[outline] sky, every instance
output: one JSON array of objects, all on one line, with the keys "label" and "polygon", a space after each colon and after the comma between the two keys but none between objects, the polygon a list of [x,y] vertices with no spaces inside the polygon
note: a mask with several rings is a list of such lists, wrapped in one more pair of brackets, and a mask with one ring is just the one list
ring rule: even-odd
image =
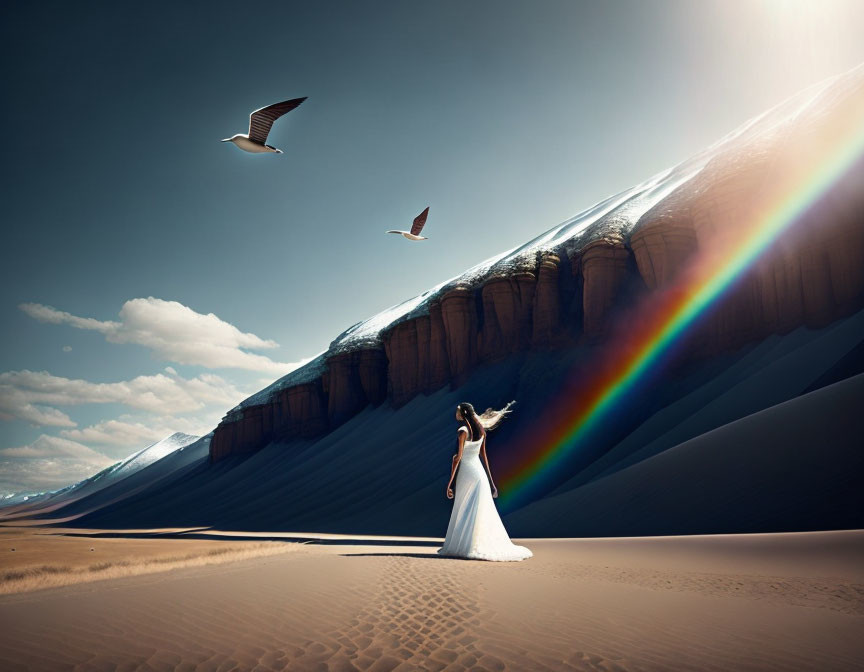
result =
[{"label": "sky", "polygon": [[[802,88],[864,62],[864,4],[858,0],[753,0],[361,2],[289,2],[240,2],[3,3],[0,13],[0,65],[4,82],[0,272],[0,493],[49,490],[72,483],[175,431],[206,434],[230,407],[321,351],[345,328],[527,240],[598,201],[677,163]],[[301,95],[309,100],[275,124],[268,140],[285,154],[250,155],[218,140],[247,130],[250,110]],[[428,204],[427,242],[415,243],[382,233],[409,223]]]}]

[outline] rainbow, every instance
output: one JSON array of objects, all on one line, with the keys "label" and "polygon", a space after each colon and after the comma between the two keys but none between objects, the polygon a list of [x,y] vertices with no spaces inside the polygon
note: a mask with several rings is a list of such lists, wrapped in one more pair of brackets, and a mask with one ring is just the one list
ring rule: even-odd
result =
[{"label": "rainbow", "polygon": [[517,460],[501,478],[501,505],[510,509],[527,498],[558,472],[560,466],[587,445],[586,438],[647,379],[649,373],[658,369],[673,347],[696,321],[724,296],[776,239],[820,199],[835,182],[847,172],[864,153],[864,120],[859,120],[854,130],[833,139],[831,150],[824,153],[811,165],[813,169],[792,178],[773,195],[768,206],[761,208],[745,231],[737,233],[734,240],[719,241],[709,255],[700,253],[681,275],[675,287],[658,293],[628,323],[637,327],[612,339],[604,350],[606,354],[586,377],[583,373],[550,409],[539,422],[532,422],[532,435],[519,439],[520,450]]}]

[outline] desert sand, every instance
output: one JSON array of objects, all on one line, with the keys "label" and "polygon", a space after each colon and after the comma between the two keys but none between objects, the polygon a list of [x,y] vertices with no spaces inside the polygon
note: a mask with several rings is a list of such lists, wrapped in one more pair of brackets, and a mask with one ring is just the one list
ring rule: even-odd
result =
[{"label": "desert sand", "polygon": [[127,530],[120,536],[108,536],[96,530],[65,530],[35,526],[15,527],[0,525],[0,595],[26,592],[135,575],[159,572],[185,567],[222,563],[249,557],[257,557],[291,551],[290,545],[263,542],[251,537],[239,538],[233,534],[228,543],[207,537],[203,539],[189,529]]},{"label": "desert sand", "polygon": [[134,566],[137,558],[202,556],[215,544],[245,549],[246,556],[209,564],[161,563],[162,571],[77,583],[72,573],[69,585],[0,596],[0,669],[7,670],[235,670],[856,670],[864,657],[864,531],[605,539],[524,539],[536,557],[520,563],[491,563],[437,558],[435,539],[237,533],[189,530],[126,532],[131,538],[100,536],[97,531],[76,532],[92,536],[32,539],[32,532],[6,529],[3,536],[3,572],[26,565],[4,546],[17,533],[17,544],[37,543],[40,561],[75,565],[82,544]]}]

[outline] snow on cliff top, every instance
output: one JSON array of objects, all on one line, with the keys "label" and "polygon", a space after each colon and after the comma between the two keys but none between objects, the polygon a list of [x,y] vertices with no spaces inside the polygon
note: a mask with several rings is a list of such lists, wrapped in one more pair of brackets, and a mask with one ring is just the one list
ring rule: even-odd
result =
[{"label": "snow on cliff top", "polygon": [[403,321],[429,313],[429,304],[455,286],[476,287],[492,275],[508,274],[521,270],[535,271],[542,254],[558,251],[572,254],[594,241],[609,237],[628,237],[641,217],[677,190],[692,182],[712,159],[728,152],[747,153],[757,151],[757,146],[787,131],[805,112],[815,119],[864,85],[864,63],[849,72],[829,78],[798,93],[766,112],[748,121],[707,148],[679,164],[657,174],[643,183],[605,199],[522,245],[492,257],[416,296],[389,308],[348,328],[332,341],[328,349],[313,360],[242,402],[233,411],[264,403],[279,390],[314,380],[326,370],[326,358],[331,355],[380,346],[383,333]]}]

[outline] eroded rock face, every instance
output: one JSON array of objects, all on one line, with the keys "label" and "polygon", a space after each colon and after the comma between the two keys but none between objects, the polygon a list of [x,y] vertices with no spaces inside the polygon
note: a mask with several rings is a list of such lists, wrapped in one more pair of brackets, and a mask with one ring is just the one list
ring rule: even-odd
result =
[{"label": "eroded rock face", "polygon": [[[417,360],[417,393],[429,394],[443,386],[447,381],[446,368],[439,384],[433,388],[431,378],[432,374],[431,367],[431,350],[432,344],[431,321],[430,316],[421,316],[413,320],[416,334]],[[395,392],[392,401],[396,407],[416,396],[416,393],[410,396],[402,395],[397,403]],[[443,325],[441,330],[443,335]]]},{"label": "eroded rock face", "polygon": [[367,405],[354,353],[345,353],[330,357],[327,361],[329,371],[328,384],[328,419],[331,426],[337,426],[354,415]]},{"label": "eroded rock face", "polygon": [[532,274],[522,273],[515,277],[496,276],[486,282],[481,291],[483,316],[478,355],[481,360],[489,362],[500,360],[524,348],[527,344],[532,316],[534,287],[534,278]]},{"label": "eroded rock face", "polygon": [[[441,388],[450,381],[450,364],[447,345],[447,338],[442,309],[440,302],[435,301],[430,304],[429,311],[429,334],[428,363],[425,393],[429,394]],[[421,344],[424,332],[421,328],[418,332],[421,337]]]},{"label": "eroded rock face", "polygon": [[513,338],[516,332],[517,312],[517,303],[518,297],[511,282],[506,277],[494,277],[483,286],[481,291],[482,301],[482,329],[480,333],[479,354],[480,359],[484,361],[495,361],[501,359],[514,350]]},{"label": "eroded rock face", "polygon": [[209,447],[210,462],[217,462],[228,456],[232,451],[235,444],[234,439],[234,423],[228,423],[223,420],[216,428]]},{"label": "eroded rock face", "polygon": [[561,298],[559,294],[559,270],[560,258],[554,254],[547,254],[541,260],[539,266],[536,287],[533,299],[532,347],[546,347],[560,342],[562,337],[561,322]]},{"label": "eroded rock face", "polygon": [[697,244],[689,203],[668,203],[663,202],[661,206],[646,213],[639,222],[637,230],[631,237],[630,244],[640,273],[647,287],[652,290],[668,287],[673,281],[696,250]]},{"label": "eroded rock face", "polygon": [[363,349],[358,351],[336,354],[326,359],[328,370],[324,380],[324,388],[327,397],[328,419],[329,426],[334,427],[342,423],[370,404],[375,405],[380,404],[387,396],[387,359],[382,349]]},{"label": "eroded rock face", "polygon": [[[389,389],[394,406],[399,407],[411,399],[423,390],[423,383],[422,376],[428,368],[428,354],[425,358],[421,357],[420,339],[418,335],[418,327],[417,320],[410,320],[397,325],[384,336],[385,353],[389,364],[387,371],[388,375]],[[428,332],[424,340],[425,349],[428,353]],[[420,359],[424,360],[422,366]]]},{"label": "eroded rock face", "polygon": [[311,438],[324,433],[328,429],[327,414],[327,403],[323,391],[323,387],[320,379],[312,382],[299,385],[287,389],[285,393],[288,409],[288,423],[285,431],[287,436],[297,436],[305,438]]},{"label": "eroded rock face", "polygon": [[518,333],[517,346],[519,350],[527,349],[531,343],[534,320],[534,300],[537,284],[537,278],[536,273],[518,272],[513,279],[518,287],[519,305],[517,329]]},{"label": "eroded rock face", "polygon": [[244,410],[240,416],[228,422],[223,421],[217,428],[212,439],[210,449],[211,461],[217,461],[231,454],[237,454],[253,452],[261,448],[273,438],[273,406],[268,404],[259,406],[252,406]]},{"label": "eroded rock face", "polygon": [[384,351],[380,349],[364,349],[354,353],[361,386],[365,401],[364,405],[369,404],[376,406],[382,403],[387,398],[387,358]]},{"label": "eroded rock face", "polygon": [[210,447],[210,462],[216,462],[230,455],[254,452],[275,441],[300,437],[309,438],[322,435],[328,428],[327,406],[320,379],[309,383],[299,385],[283,390],[268,403],[250,406],[228,414],[216,428]]},{"label": "eroded rock face", "polygon": [[477,360],[477,341],[478,337],[476,300],[472,291],[466,287],[456,287],[445,293],[440,302],[451,382],[458,385],[464,381]]},{"label": "eroded rock face", "polygon": [[[860,157],[852,169],[815,203],[807,203],[790,229],[785,232],[753,272],[754,282],[758,288],[764,316],[762,332],[785,331],[802,324],[814,328],[822,327],[860,307],[864,293],[864,162]],[[835,135],[848,133],[844,126],[858,128],[864,115],[864,91],[845,117],[834,118],[833,123],[806,126],[778,148],[765,185],[756,198],[757,206],[767,210],[787,192],[789,183],[800,182],[801,173],[823,160],[819,148],[837,142]]]},{"label": "eroded rock face", "polygon": [[610,314],[628,277],[628,266],[631,255],[622,238],[608,240],[606,239],[596,241],[586,246],[580,255],[581,271],[583,279],[583,328],[586,338],[595,339],[605,334],[610,324]]}]

